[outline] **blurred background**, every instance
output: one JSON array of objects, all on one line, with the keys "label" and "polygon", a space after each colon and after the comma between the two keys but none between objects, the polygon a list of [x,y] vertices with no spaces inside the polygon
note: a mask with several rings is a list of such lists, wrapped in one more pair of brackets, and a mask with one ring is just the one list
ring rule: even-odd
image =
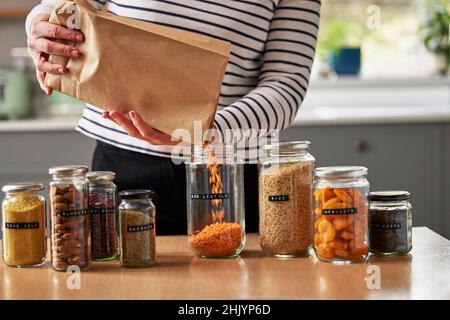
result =
[{"label": "blurred background", "polygon": [[[428,227],[450,238],[450,147],[449,0],[323,0],[322,19],[316,58],[309,92],[292,126],[282,134],[285,139],[309,140],[318,165],[363,165],[368,167],[372,191],[404,189],[413,193],[414,225]],[[89,164],[95,143],[75,131],[76,122],[81,113],[83,103],[57,93],[48,97],[40,90],[35,78],[34,68],[26,52],[25,16],[39,0],[0,0],[0,185],[17,181],[48,181],[47,171],[50,166],[64,164]]]}]

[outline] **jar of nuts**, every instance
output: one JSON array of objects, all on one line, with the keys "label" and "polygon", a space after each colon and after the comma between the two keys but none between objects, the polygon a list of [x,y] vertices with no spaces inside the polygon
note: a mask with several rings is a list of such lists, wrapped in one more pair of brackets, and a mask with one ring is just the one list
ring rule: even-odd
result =
[{"label": "jar of nuts", "polygon": [[50,168],[49,172],[52,176],[52,180],[50,184],[51,224],[51,255],[52,267],[58,271],[65,271],[71,266],[76,266],[83,270],[87,269],[89,264],[90,256],[89,222],[88,209],[88,182],[86,175],[88,168],[85,166],[63,166]]},{"label": "jar of nuts", "polygon": [[317,168],[315,172],[314,203],[314,249],[319,260],[329,262],[341,264],[365,261],[368,256],[369,249],[368,244],[368,201],[369,183],[366,178],[368,170],[364,167],[352,166],[341,166],[339,167],[327,167]]}]

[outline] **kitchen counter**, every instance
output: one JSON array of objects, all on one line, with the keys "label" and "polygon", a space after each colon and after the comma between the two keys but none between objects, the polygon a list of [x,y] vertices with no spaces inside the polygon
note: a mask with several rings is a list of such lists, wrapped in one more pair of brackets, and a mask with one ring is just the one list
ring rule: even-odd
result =
[{"label": "kitchen counter", "polygon": [[[257,234],[248,235],[246,248],[239,259],[219,260],[209,260],[194,258],[188,249],[185,236],[158,236],[157,247],[159,264],[155,267],[146,269],[122,269],[117,262],[93,263],[89,272],[81,273],[81,289],[68,290],[66,286],[68,274],[53,271],[49,266],[35,269],[19,269],[7,267],[0,261],[0,299],[280,299],[450,299],[450,241],[426,228],[413,228],[413,252],[408,256],[388,258],[371,257],[368,263],[349,265],[333,265],[316,261],[315,258],[277,259],[263,256],[259,247]],[[381,275],[381,289],[368,289],[366,279],[378,265]]]},{"label": "kitchen counter", "polygon": [[[379,107],[375,106],[367,107],[328,107],[324,106],[310,107],[301,107],[299,112],[291,125],[292,127],[301,126],[344,125],[381,124],[387,124],[394,123],[398,124],[409,123],[450,123],[450,106],[443,105],[441,106],[427,106],[423,107],[419,106],[405,107]],[[37,119],[6,121],[0,121],[0,132],[42,132],[65,131],[74,131],[79,118],[63,118],[61,119]]]}]

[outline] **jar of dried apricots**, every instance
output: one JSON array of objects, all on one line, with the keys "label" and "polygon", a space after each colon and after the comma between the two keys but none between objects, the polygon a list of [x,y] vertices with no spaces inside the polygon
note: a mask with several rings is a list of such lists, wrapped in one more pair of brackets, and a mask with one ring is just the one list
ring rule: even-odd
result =
[{"label": "jar of dried apricots", "polygon": [[365,261],[369,253],[368,240],[368,201],[369,183],[366,178],[368,170],[364,167],[354,166],[342,166],[338,167],[327,167],[317,168],[315,172],[314,199],[314,249],[319,260],[334,263],[349,263]]},{"label": "jar of dried apricots", "polygon": [[245,219],[243,163],[237,157],[236,145],[209,144],[205,146],[199,145],[193,145],[190,161],[186,164],[187,184],[188,243],[191,250],[198,256],[205,258],[225,258],[238,256],[244,247],[245,239],[245,228],[244,223]]}]

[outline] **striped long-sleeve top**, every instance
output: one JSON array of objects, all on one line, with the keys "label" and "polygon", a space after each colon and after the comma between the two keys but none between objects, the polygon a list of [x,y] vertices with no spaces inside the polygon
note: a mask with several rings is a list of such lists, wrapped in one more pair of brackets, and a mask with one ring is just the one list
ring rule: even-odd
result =
[{"label": "striped long-sleeve top", "polygon": [[[109,0],[90,0],[97,8],[106,10],[112,14],[144,20],[162,25],[199,33],[208,36],[231,42],[231,55],[222,85],[214,124],[222,138],[228,130],[255,130],[262,132],[287,128],[293,120],[306,94],[314,56],[318,30],[321,4],[319,0]],[[151,145],[147,142],[128,136],[126,132],[116,124],[102,118],[100,109],[87,104],[76,129],[88,136],[125,149],[160,156],[171,157],[171,147]],[[36,14],[46,12],[50,13],[54,8],[56,0],[43,0],[41,4],[34,8],[27,18],[27,32],[31,21]]]}]

